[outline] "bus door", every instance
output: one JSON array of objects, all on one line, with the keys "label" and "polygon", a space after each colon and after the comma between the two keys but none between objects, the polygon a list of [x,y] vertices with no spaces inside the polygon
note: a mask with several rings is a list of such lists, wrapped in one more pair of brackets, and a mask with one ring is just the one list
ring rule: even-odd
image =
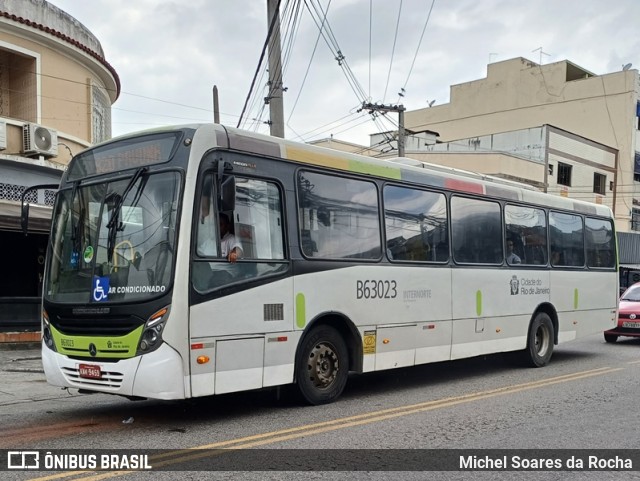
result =
[{"label": "bus door", "polygon": [[[224,393],[292,382],[293,374],[293,360],[297,342],[291,334],[293,326],[293,307],[292,280],[288,275],[289,263],[285,257],[284,228],[282,189],[276,182],[234,175],[232,182],[219,182],[211,187],[213,192],[221,188],[227,191],[218,198],[214,194],[208,208],[218,219],[217,223],[208,224],[198,217],[194,224],[195,242],[192,271],[193,289],[199,294],[198,302],[191,306],[190,324],[191,344],[204,344],[213,362],[202,365],[197,363],[198,353],[192,350],[193,390],[200,393]],[[214,180],[212,175],[203,177],[205,184]],[[233,200],[229,201],[229,190],[232,190]],[[200,383],[196,380],[201,374],[204,382]]]}]

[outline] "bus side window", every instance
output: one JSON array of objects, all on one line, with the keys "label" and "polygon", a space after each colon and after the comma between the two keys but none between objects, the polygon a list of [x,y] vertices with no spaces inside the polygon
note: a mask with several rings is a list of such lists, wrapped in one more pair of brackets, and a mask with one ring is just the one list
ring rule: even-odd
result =
[{"label": "bus side window", "polygon": [[308,256],[313,256],[313,254],[317,252],[317,246],[311,235],[311,231],[308,229],[301,229],[301,246],[304,253]]},{"label": "bus side window", "polygon": [[587,217],[585,221],[585,226],[586,230],[585,234],[585,244],[587,255],[587,264],[589,267],[602,268],[611,268],[615,266],[615,260],[614,256],[615,250],[615,237],[613,231],[613,224],[608,220],[597,219]]},{"label": "bus side window", "polygon": [[[288,266],[285,256],[281,194],[279,189],[275,183],[262,180],[236,177],[236,188],[235,211],[224,212],[229,221],[229,233],[234,235],[242,250],[241,254],[234,263],[221,256],[210,262],[194,261],[193,272],[193,284],[198,291],[205,291],[233,284],[241,283],[251,279],[284,272]],[[223,245],[223,255],[225,250]]]},{"label": "bus side window", "polygon": [[513,242],[513,251],[520,259],[520,264],[531,265],[547,265],[547,225],[546,214],[543,209],[534,208],[517,205],[507,204],[504,209],[505,227],[507,233],[507,237]]},{"label": "bus side window", "polygon": [[389,185],[384,188],[383,194],[385,211],[385,228],[387,257],[394,261],[427,262],[446,262],[449,256],[447,212],[446,199],[443,194],[420,189]]}]

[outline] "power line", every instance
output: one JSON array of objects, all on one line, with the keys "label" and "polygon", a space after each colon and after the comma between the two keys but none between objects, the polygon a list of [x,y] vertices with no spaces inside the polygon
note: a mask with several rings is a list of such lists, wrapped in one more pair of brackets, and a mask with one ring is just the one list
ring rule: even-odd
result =
[{"label": "power line", "polygon": [[391,56],[388,73],[382,102],[384,102],[386,98],[387,90],[391,73],[393,62],[395,52],[396,42],[397,40],[399,27],[403,1],[401,0],[400,1],[398,12],[398,15],[396,23],[396,27],[393,44]]},{"label": "power line", "polygon": [[326,11],[325,11],[319,31],[313,49],[308,65],[300,87],[294,103],[288,118],[287,123],[289,122],[294,112],[301,94],[305,85],[310,68],[314,58],[321,35],[322,30],[324,26],[329,8],[331,4],[331,0],[329,0]]},{"label": "power line", "polygon": [[347,79],[349,84],[360,102],[365,101],[366,95],[349,66],[347,59],[342,52],[332,31],[328,19],[326,22],[326,29],[320,29],[319,21],[316,17],[320,17],[318,10],[322,11],[321,6],[316,6],[313,2],[313,0],[305,0],[305,5],[309,11],[314,21],[322,33],[322,36],[338,64],[341,68]]},{"label": "power line", "polygon": [[[263,62],[267,47],[275,26],[276,20],[278,20],[278,16],[275,14],[271,20],[268,32],[265,40],[256,71],[253,78],[250,88],[238,121],[237,127],[239,127],[246,109],[250,97],[253,90],[258,73]],[[281,0],[278,0],[276,10],[278,10],[281,2]]]},{"label": "power line", "polygon": [[428,13],[418,44],[408,75],[402,90],[406,89],[408,83],[412,73],[418,53],[419,53],[420,48],[426,29],[428,25],[429,21],[435,2],[435,0],[432,0],[431,6]]},{"label": "power line", "polygon": [[369,101],[371,98],[371,70],[372,48],[372,22],[373,18],[372,5],[373,0],[369,0],[369,80],[368,97]]}]

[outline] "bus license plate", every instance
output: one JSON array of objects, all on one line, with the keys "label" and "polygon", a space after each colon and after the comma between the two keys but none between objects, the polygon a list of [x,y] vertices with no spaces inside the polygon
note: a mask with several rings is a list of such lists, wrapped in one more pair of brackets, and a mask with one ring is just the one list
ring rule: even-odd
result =
[{"label": "bus license plate", "polygon": [[101,379],[102,375],[100,367],[95,365],[79,364],[79,375],[81,378],[96,379]]},{"label": "bus license plate", "polygon": [[622,327],[627,328],[636,328],[636,329],[640,328],[640,322],[623,322],[622,325]]}]

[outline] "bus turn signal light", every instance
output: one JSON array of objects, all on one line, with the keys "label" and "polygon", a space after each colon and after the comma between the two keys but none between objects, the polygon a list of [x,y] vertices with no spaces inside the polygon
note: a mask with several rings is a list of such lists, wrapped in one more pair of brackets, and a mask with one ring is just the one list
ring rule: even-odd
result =
[{"label": "bus turn signal light", "polygon": [[200,364],[205,364],[209,362],[210,360],[210,358],[209,357],[205,355],[202,355],[197,357],[197,363]]}]

